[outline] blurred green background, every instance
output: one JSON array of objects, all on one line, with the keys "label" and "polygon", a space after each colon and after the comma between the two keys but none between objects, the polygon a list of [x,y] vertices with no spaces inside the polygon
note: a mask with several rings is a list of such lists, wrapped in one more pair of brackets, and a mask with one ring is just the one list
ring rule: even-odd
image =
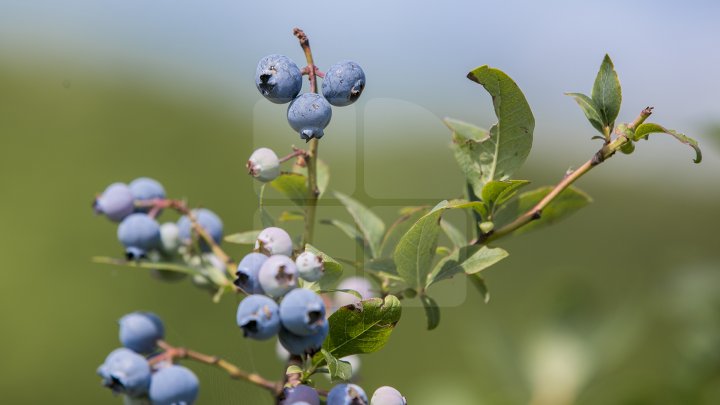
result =
[{"label": "blurred green background", "polygon": [[[337,32],[339,17],[321,7],[317,18],[280,11],[278,19],[253,21],[254,4],[187,2],[65,2],[8,2],[0,18],[0,241],[2,260],[0,275],[0,391],[7,404],[119,404],[100,384],[94,369],[118,343],[116,321],[122,314],[139,309],[155,311],[165,320],[169,342],[226,357],[245,368],[275,379],[284,371],[274,352],[274,344],[243,340],[235,322],[236,296],[212,305],[209,295],[184,282],[170,284],[157,281],[145,272],[90,263],[92,255],[121,255],[113,223],[91,214],[92,197],[110,183],[147,175],[161,181],[170,194],[220,213],[227,233],[256,228],[257,187],[245,173],[244,163],[255,146],[270,146],[282,151],[301,143],[284,122],[285,107],[265,103],[253,88],[252,73],[259,57],[277,51],[300,60],[301,53],[289,31],[297,23],[309,33],[321,68],[336,59],[355,57],[367,66],[369,87],[357,106],[336,110],[320,152],[332,168],[331,186],[375,206],[389,224],[402,206],[418,198],[425,203],[459,195],[462,181],[448,148],[449,134],[439,120],[446,114],[487,126],[493,123],[491,103],[480,87],[463,79],[466,70],[486,62],[508,71],[525,91],[538,120],[533,153],[519,175],[538,185],[555,183],[568,167],[584,162],[599,146],[589,140],[592,130],[572,101],[560,95],[563,90],[588,91],[604,51],[614,55],[626,96],[621,119],[629,120],[648,103],[656,105],[656,121],[698,137],[706,160],[695,167],[690,149],[662,136],[641,144],[632,156],[616,156],[578,183],[596,202],[558,226],[500,242],[512,256],[485,273],[493,299],[486,305],[464,280],[455,280],[435,292],[443,309],[440,328],[428,333],[418,301],[407,301],[400,324],[382,353],[363,357],[359,383],[370,391],[381,385],[395,385],[414,404],[713,404],[720,403],[720,265],[717,131],[710,129],[720,110],[711,90],[719,85],[707,69],[719,56],[697,45],[717,35],[704,24],[718,11],[713,3],[697,2],[692,10],[644,3],[574,6],[560,2],[539,10],[518,1],[489,9],[498,15],[516,14],[525,28],[504,40],[490,36],[494,27],[451,23],[452,8],[418,10],[417,19],[398,25],[391,22],[404,16],[403,7],[389,4],[384,16],[367,15],[377,28],[362,43],[360,33]],[[592,37],[586,50],[572,31],[555,31],[554,14],[568,20],[595,12],[607,20],[643,11],[656,21],[675,24],[672,33],[662,31],[647,47],[665,50],[666,64],[649,66],[635,45],[647,34],[639,27]],[[265,392],[203,365],[189,364],[202,380],[200,404],[270,404]],[[352,255],[352,243],[321,225],[317,245],[332,255]],[[555,44],[547,59],[532,46],[533,35],[552,35],[568,40]],[[413,34],[428,20],[439,34],[420,44]],[[691,85],[675,87],[676,64],[697,71],[685,78]],[[490,39],[465,44],[446,35],[476,34],[478,30]],[[437,53],[428,63],[442,75],[406,67]],[[350,221],[340,208],[330,206],[320,209],[319,218],[338,216]],[[229,245],[236,258],[245,251]],[[502,50],[523,43],[511,53]],[[534,11],[542,11],[530,26]]]}]

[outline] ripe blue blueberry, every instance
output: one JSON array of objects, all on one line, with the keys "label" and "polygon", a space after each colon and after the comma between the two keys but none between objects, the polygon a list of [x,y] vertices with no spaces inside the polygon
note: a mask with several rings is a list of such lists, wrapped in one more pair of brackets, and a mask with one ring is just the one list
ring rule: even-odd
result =
[{"label": "ripe blue blueberry", "polygon": [[94,202],[93,207],[96,213],[105,215],[111,220],[115,222],[120,222],[134,211],[134,198],[132,192],[128,186],[122,183],[113,183],[105,189],[105,190]]},{"label": "ripe blue blueberry", "polygon": [[249,174],[261,182],[268,182],[273,180],[280,175],[280,161],[274,151],[268,148],[259,148],[252,153],[246,165]]},{"label": "ripe blue blueberry", "polygon": [[302,356],[314,354],[320,350],[329,330],[328,322],[325,322],[317,333],[307,336],[299,336],[282,327],[278,335],[281,344],[290,354]]},{"label": "ripe blue blueberry", "polygon": [[125,246],[126,255],[128,259],[137,259],[147,257],[147,252],[152,249],[158,248],[160,244],[160,227],[156,221],[145,213],[135,213],[126,217],[120,224],[117,231],[118,240]]},{"label": "ripe blue blueberry", "polygon": [[285,400],[282,405],[299,405],[303,404],[312,405],[320,405],[320,400],[318,392],[313,388],[309,386],[300,384],[294,387],[285,389]]},{"label": "ripe blue blueberry", "polygon": [[373,405],[407,405],[407,401],[398,390],[392,387],[388,386],[384,386],[377,389],[372,396],[370,404]]},{"label": "ripe blue blueberry", "polygon": [[153,352],[157,346],[157,341],[164,338],[164,327],[162,322],[158,316],[149,312],[133,312],[122,317],[119,321],[119,338],[123,346],[138,353],[145,354]]},{"label": "ripe blue blueberry", "polygon": [[296,259],[296,265],[299,277],[306,281],[313,282],[318,281],[324,274],[324,267],[322,258],[309,251],[307,251],[300,254]]},{"label": "ripe blue blueberry", "polygon": [[243,258],[238,265],[237,272],[236,271],[237,278],[233,283],[248,294],[265,294],[259,282],[258,276],[261,265],[269,258],[266,255],[252,251]]},{"label": "ripe blue blueberry", "polygon": [[119,348],[111,352],[107,357],[102,365],[97,369],[97,373],[102,379],[103,385],[111,389],[116,393],[125,394],[132,397],[138,397],[146,394],[150,385],[151,379],[151,369],[149,364],[144,357],[126,348]]},{"label": "ripe blue blueberry", "polygon": [[264,292],[273,298],[277,298],[291,290],[297,286],[297,271],[294,261],[288,257],[283,255],[272,255],[261,266],[258,275],[258,280]]},{"label": "ripe blue blueberry", "polygon": [[237,324],[243,331],[244,336],[259,340],[265,340],[277,334],[280,328],[280,321],[277,304],[271,299],[263,295],[255,294],[248,296],[241,301],[238,307],[236,318]]},{"label": "ripe blue blueberry", "polygon": [[332,113],[331,107],[327,100],[318,94],[314,93],[304,93],[294,99],[288,107],[287,118],[290,125],[293,129],[299,133],[301,138],[307,141],[313,138],[320,139],[324,134],[324,129],[329,123],[331,119]]},{"label": "ripe blue blueberry", "polygon": [[[153,179],[145,177],[140,177],[129,183],[129,187],[136,201],[143,202],[148,202],[157,199],[165,199],[166,195],[163,186],[157,181]],[[138,212],[148,212],[151,207],[137,207],[135,211]]]},{"label": "ripe blue blueberry", "polygon": [[149,397],[153,405],[192,405],[195,401],[198,395],[199,387],[199,383],[198,379],[193,372],[182,366],[173,365],[162,368],[153,374],[149,391]]},{"label": "ripe blue blueberry", "polygon": [[291,291],[285,295],[280,304],[280,319],[284,328],[293,333],[300,336],[307,336],[315,334],[322,329],[327,322],[325,316],[326,312],[325,305],[321,297],[314,292],[307,289],[299,288]]},{"label": "ripe blue blueberry", "polygon": [[327,405],[368,405],[368,399],[366,394],[362,388],[355,384],[339,384],[330,390],[327,397]]},{"label": "ripe blue blueberry", "polygon": [[334,106],[346,106],[351,104],[359,98],[365,86],[365,75],[362,69],[355,61],[345,60],[331,66],[325,74],[322,85],[322,92],[327,101]]},{"label": "ripe blue blueberry", "polygon": [[[362,277],[349,277],[340,282],[337,287],[338,290],[342,290],[347,289],[356,291],[365,299],[377,297],[377,294],[371,283],[366,279]],[[342,292],[336,292],[333,297],[333,305],[336,309],[343,306],[357,304],[360,300],[353,294]]]},{"label": "ripe blue blueberry", "polygon": [[261,252],[270,255],[280,255],[291,256],[293,251],[293,244],[290,235],[283,229],[275,227],[268,227],[261,231],[257,238],[255,248]]},{"label": "ripe blue blueberry", "polygon": [[[192,211],[199,225],[208,233],[215,243],[220,244],[222,240],[223,230],[223,224],[220,218],[215,213],[208,209],[200,208]],[[192,235],[194,232],[190,219],[186,216],[182,216],[177,223],[179,231],[179,237],[182,242],[186,244],[190,244],[192,240]],[[199,244],[202,251],[207,252],[211,250],[205,241],[201,237]]]},{"label": "ripe blue blueberry", "polygon": [[294,99],[298,95],[301,90],[302,84],[302,75],[300,69],[292,60],[285,56],[276,54],[272,54],[262,58],[258,64],[256,71],[255,78],[256,85],[261,94],[271,102],[279,104],[286,103]]}]

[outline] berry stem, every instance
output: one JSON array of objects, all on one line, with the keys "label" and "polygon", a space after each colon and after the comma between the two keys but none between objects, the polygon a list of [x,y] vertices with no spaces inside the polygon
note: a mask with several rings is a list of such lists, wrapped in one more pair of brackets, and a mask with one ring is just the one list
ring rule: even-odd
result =
[{"label": "berry stem", "polygon": [[231,378],[236,379],[244,380],[266,389],[275,394],[282,392],[282,386],[280,383],[268,380],[257,374],[248,372],[241,369],[235,365],[221,358],[201,353],[181,347],[175,347],[162,340],[158,342],[158,346],[164,350],[162,354],[152,358],[149,361],[151,365],[166,360],[171,360],[176,358],[183,359],[188,359],[217,367],[227,372]]},{"label": "berry stem", "polygon": [[[318,198],[320,194],[317,183],[317,164],[319,143],[317,138],[314,138],[309,141],[309,149],[305,157],[308,176],[307,184],[309,192],[305,207],[305,227],[300,248],[304,249],[305,244],[312,243],[314,233],[315,217]],[[316,76],[319,72],[318,68],[314,64],[312,52],[308,38],[304,31],[299,28],[294,28],[293,33],[298,39],[306,57],[307,65],[307,72],[310,83],[310,92],[314,93],[318,93]]]},{"label": "berry stem", "polygon": [[[617,136],[614,140],[608,142],[586,162],[577,169],[570,173],[565,175],[561,181],[539,202],[533,207],[517,218],[514,221],[495,231],[481,235],[476,244],[485,244],[508,235],[531,222],[541,218],[542,210],[548,206],[559,194],[581,177],[600,164],[611,157],[625,144],[630,140],[623,134]],[[634,127],[640,124],[652,114],[652,108],[647,106],[631,124]]]}]

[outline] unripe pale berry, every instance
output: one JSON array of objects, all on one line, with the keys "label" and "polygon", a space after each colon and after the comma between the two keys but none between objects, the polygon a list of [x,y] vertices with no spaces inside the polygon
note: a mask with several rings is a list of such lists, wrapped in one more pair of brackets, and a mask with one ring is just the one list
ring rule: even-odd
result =
[{"label": "unripe pale berry", "polygon": [[268,182],[273,180],[280,175],[280,162],[278,157],[272,149],[262,147],[256,150],[252,153],[246,165],[249,174],[261,182]]},{"label": "unripe pale berry", "polygon": [[299,277],[306,281],[313,282],[318,281],[324,274],[324,267],[322,258],[311,252],[306,251],[297,256],[296,261],[295,261]]},{"label": "unripe pale berry", "polygon": [[147,394],[151,381],[151,371],[150,366],[144,357],[127,348],[120,348],[111,352],[107,357],[102,365],[97,369],[97,373],[102,379],[103,385],[111,389],[116,393],[126,394],[131,397],[138,397]]},{"label": "unripe pale berry", "polygon": [[304,93],[294,99],[288,107],[287,118],[290,125],[295,131],[299,133],[301,138],[307,141],[313,138],[320,139],[324,134],[324,129],[329,123],[331,119],[332,113],[331,107],[327,100],[320,95],[315,93]]},{"label": "unripe pale berry", "polygon": [[[213,211],[203,208],[192,210],[198,223],[210,236],[216,244],[220,244],[222,241],[223,229],[223,224],[221,220]],[[182,242],[188,244],[191,242],[193,233],[195,233],[190,220],[187,216],[182,216],[177,223],[179,231],[179,237]],[[211,249],[201,237],[199,243],[201,250],[208,253]]]},{"label": "unripe pale berry", "polygon": [[248,294],[265,294],[259,282],[258,276],[260,268],[269,257],[261,253],[252,252],[243,257],[238,266],[236,274],[237,278],[234,282],[234,284]]},{"label": "unripe pale berry", "polygon": [[294,355],[304,356],[305,355],[312,355],[316,353],[320,350],[329,330],[328,322],[325,322],[318,332],[312,335],[306,336],[299,336],[282,327],[278,335],[280,343],[290,353]]},{"label": "unripe pale berry", "polygon": [[96,213],[105,215],[106,217],[115,222],[120,222],[134,211],[134,199],[133,194],[129,187],[122,183],[113,183],[105,189],[105,190],[94,202],[93,207]]},{"label": "unripe pale berry", "polygon": [[177,255],[179,249],[181,245],[179,234],[179,229],[176,223],[172,222],[165,222],[160,227],[160,248],[163,254],[171,257]]},{"label": "unripe pale berry", "polygon": [[289,257],[281,255],[273,255],[266,260],[261,266],[258,275],[258,280],[264,292],[270,296],[276,298],[281,296],[297,286],[297,272],[295,264]]},{"label": "unripe pale berry", "polygon": [[301,336],[306,336],[315,334],[324,327],[327,322],[325,317],[326,311],[324,303],[321,297],[314,292],[307,289],[299,288],[291,291],[284,296],[280,304],[280,319],[282,324],[286,329],[295,334]]},{"label": "unripe pale berry", "polygon": [[355,384],[339,384],[330,390],[327,397],[327,405],[363,405],[368,404],[368,399],[366,394],[362,388]]},{"label": "unripe pale berry", "polygon": [[355,61],[345,60],[332,65],[325,74],[322,85],[322,92],[327,101],[334,106],[346,106],[355,102],[360,96],[365,86],[365,74],[359,65]]},{"label": "unripe pale berry", "polygon": [[[139,202],[146,202],[158,199],[165,199],[166,195],[164,188],[158,181],[147,177],[139,177],[128,184],[135,200]],[[134,210],[137,212],[148,212],[151,207],[138,207]]]},{"label": "unripe pale berry", "polygon": [[384,386],[377,389],[374,393],[371,399],[370,405],[407,405],[407,401],[398,390],[392,387],[388,386]]},{"label": "unripe pale berry", "polygon": [[300,69],[292,60],[285,56],[276,54],[272,54],[261,59],[257,67],[255,77],[256,86],[262,95],[269,100],[274,103],[280,104],[289,102],[295,98],[301,90],[302,86],[302,75]]},{"label": "unripe pale berry", "polygon": [[238,307],[236,318],[237,324],[243,331],[244,336],[259,340],[265,340],[277,334],[280,328],[280,320],[278,312],[278,305],[271,299],[263,295],[256,294],[248,296],[241,301]]},{"label": "unripe pale berry", "polygon": [[133,312],[122,317],[119,321],[119,338],[123,346],[138,353],[145,354],[153,352],[157,346],[157,341],[164,338],[164,327],[162,322],[158,316],[149,312]]},{"label": "unripe pale berry", "polygon": [[199,390],[199,381],[193,372],[185,367],[176,365],[172,365],[167,367],[162,368],[153,374],[149,391],[149,397],[153,405],[192,405],[197,398]]},{"label": "unripe pale berry", "polygon": [[280,255],[291,256],[293,251],[293,244],[290,235],[283,229],[276,227],[268,227],[261,231],[257,238],[255,248],[263,253],[270,255]]},{"label": "unripe pale berry", "polygon": [[118,240],[125,246],[126,255],[128,259],[137,259],[146,257],[148,251],[159,247],[160,243],[160,227],[156,221],[145,213],[135,213],[126,217],[120,224],[117,231]]}]

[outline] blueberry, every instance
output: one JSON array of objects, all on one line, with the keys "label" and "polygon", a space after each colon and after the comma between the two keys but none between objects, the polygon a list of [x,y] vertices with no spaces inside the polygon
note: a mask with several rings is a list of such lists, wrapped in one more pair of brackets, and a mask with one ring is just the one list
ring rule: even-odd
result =
[{"label": "blueberry", "polygon": [[[157,199],[165,199],[166,195],[163,187],[160,183],[153,179],[145,177],[140,177],[129,183],[129,187],[136,201],[147,202]],[[134,210],[137,212],[148,212],[151,207],[139,207]]]},{"label": "blueberry", "polygon": [[134,211],[134,198],[131,189],[126,185],[122,183],[113,183],[105,189],[105,190],[94,202],[93,207],[96,213],[105,215],[111,220],[115,222],[120,222]]},{"label": "blueberry", "polygon": [[255,248],[263,253],[270,255],[280,255],[291,256],[293,251],[293,244],[290,235],[283,229],[275,227],[268,227],[261,231],[257,238]]},{"label": "blueberry", "polygon": [[102,377],[103,385],[111,389],[116,393],[125,394],[132,397],[138,397],[146,394],[150,385],[151,379],[151,369],[146,359],[133,351],[126,348],[119,348],[111,352],[107,357],[104,362],[97,370],[97,374]]},{"label": "blueberry", "polygon": [[[208,233],[215,243],[220,244],[222,240],[223,230],[223,224],[220,218],[215,213],[208,209],[200,208],[192,211],[199,225]],[[192,240],[192,235],[194,232],[190,219],[186,216],[182,216],[177,223],[179,230],[179,237],[182,242],[186,244],[190,244]],[[211,249],[201,237],[199,243],[201,250],[208,253]]]},{"label": "blueberry", "polygon": [[324,274],[324,267],[322,258],[311,252],[306,251],[297,256],[296,261],[295,261],[299,277],[306,281],[313,282],[318,281]]},{"label": "blueberry", "polygon": [[305,336],[299,336],[291,332],[282,326],[278,336],[281,344],[291,354],[300,356],[307,355],[312,355],[320,350],[329,330],[328,322],[324,322],[316,334]]},{"label": "blueberry", "polygon": [[256,252],[252,252],[243,257],[243,258],[238,265],[237,272],[236,271],[237,278],[233,283],[248,294],[265,294],[259,282],[258,277],[260,268],[264,262],[268,259],[268,256]]},{"label": "blueberry", "polygon": [[149,397],[153,405],[192,405],[195,401],[198,395],[199,387],[199,381],[193,372],[182,366],[172,365],[167,367],[162,368],[153,374],[149,391]]},{"label": "blueberry", "polygon": [[359,98],[365,86],[365,75],[362,69],[355,61],[345,60],[331,66],[325,74],[322,85],[322,92],[327,101],[334,106],[346,106],[351,104]]},{"label": "blueberry", "polygon": [[300,70],[296,64],[290,59],[284,55],[273,54],[262,58],[258,64],[256,71],[255,78],[256,85],[261,94],[270,101],[274,103],[280,104],[289,102],[295,98],[301,90],[302,84],[302,75]]},{"label": "blueberry", "polygon": [[167,256],[172,257],[178,254],[178,251],[181,245],[179,234],[179,228],[175,222],[165,222],[160,227],[160,248],[163,254]]},{"label": "blueberry", "polygon": [[355,384],[339,384],[330,390],[327,397],[327,405],[367,405],[368,401],[367,396],[362,388]]},{"label": "blueberry", "polygon": [[289,257],[281,255],[273,255],[266,260],[261,266],[258,274],[258,278],[260,285],[265,293],[272,297],[277,298],[281,296],[297,286],[296,265]]},{"label": "blueberry", "polygon": [[[340,290],[347,289],[356,291],[365,299],[371,298],[377,296],[371,283],[366,279],[362,277],[349,277],[340,282],[336,289]],[[343,292],[335,292],[333,299],[334,308],[338,308],[346,305],[357,304],[360,300],[355,295]]]},{"label": "blueberry", "polygon": [[248,296],[241,301],[238,307],[236,318],[237,324],[243,331],[244,336],[259,340],[265,340],[277,334],[280,328],[280,320],[278,312],[278,305],[271,299],[263,295],[256,294]]},{"label": "blueberry", "polygon": [[324,129],[330,122],[332,113],[330,104],[321,95],[314,93],[304,93],[294,99],[288,108],[287,117],[289,123],[292,128],[299,133],[301,138],[307,141],[313,138],[320,139],[324,134]]},{"label": "blueberry", "polygon": [[127,348],[139,353],[145,354],[153,352],[157,346],[157,341],[164,338],[164,327],[162,322],[158,316],[149,312],[133,312],[122,317],[119,321],[119,334],[120,342]]},{"label": "blueberry", "polygon": [[384,386],[377,389],[374,393],[371,399],[371,405],[407,405],[407,401],[398,390],[392,387],[388,386]]},{"label": "blueberry", "polygon": [[259,148],[252,153],[246,165],[249,174],[261,182],[268,182],[273,180],[280,175],[280,161],[274,151],[268,148]]},{"label": "blueberry", "polygon": [[325,317],[326,311],[324,303],[321,297],[314,292],[307,289],[298,288],[291,291],[285,295],[280,304],[280,319],[284,328],[297,335],[302,336],[306,336],[315,334],[324,327],[327,322]]},{"label": "blueberry", "polygon": [[282,405],[298,405],[302,404],[315,405],[320,405],[320,400],[318,392],[313,388],[309,386],[300,384],[294,387],[285,389],[285,400]]},{"label": "blueberry", "polygon": [[135,213],[126,217],[120,224],[117,231],[118,238],[125,247],[126,255],[128,259],[137,259],[147,257],[147,252],[152,249],[159,247],[161,238],[160,235],[160,227],[156,221],[145,213]]}]

